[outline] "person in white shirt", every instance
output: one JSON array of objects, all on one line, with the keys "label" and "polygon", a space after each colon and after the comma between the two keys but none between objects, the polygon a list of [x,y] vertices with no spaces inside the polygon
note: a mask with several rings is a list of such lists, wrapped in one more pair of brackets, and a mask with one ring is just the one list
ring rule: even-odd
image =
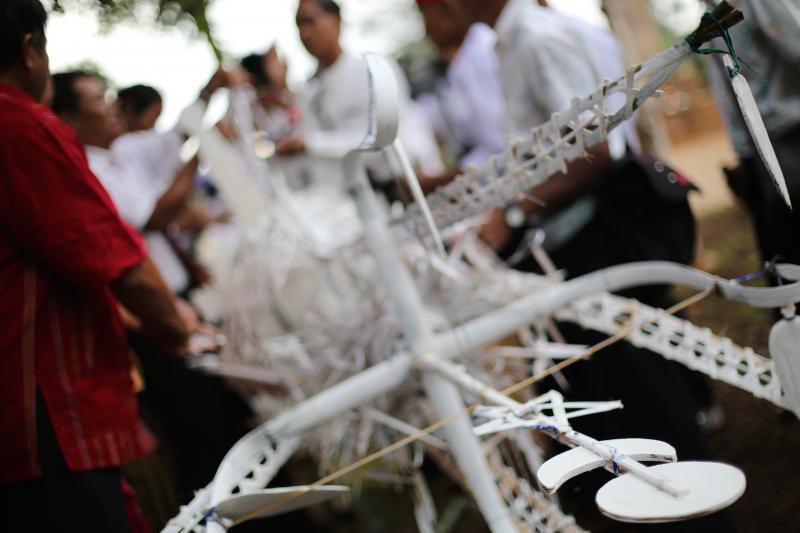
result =
[{"label": "person in white shirt", "polygon": [[85,145],[90,166],[110,195],[123,219],[142,233],[146,240],[151,257],[170,288],[176,294],[182,294],[190,287],[192,280],[186,264],[165,233],[185,213],[194,184],[198,163],[196,158],[185,164],[177,157],[183,138],[175,131],[162,134],[152,131],[136,132],[124,135],[124,128],[116,106],[106,98],[106,88],[103,80],[84,72],[69,72],[53,75],[58,101],[64,103],[55,110],[64,120],[75,128]]},{"label": "person in white shirt", "polygon": [[[198,164],[196,158],[185,164],[179,163],[175,174],[161,175],[176,163],[173,147],[164,147],[170,158],[157,161],[148,156],[157,144],[171,136],[152,132],[137,132],[121,137],[123,127],[115,102],[107,98],[105,82],[83,71],[53,75],[55,89],[54,110],[75,129],[86,148],[89,165],[106,189],[124,220],[144,233],[150,254],[171,289],[177,294],[189,287],[189,272],[165,234],[171,224],[184,212],[194,184]],[[220,379],[189,368],[182,359],[163,357],[160,346],[131,331],[129,342],[141,365],[146,386],[141,394],[142,404],[158,422],[153,428],[162,442],[170,442],[164,450],[175,467],[175,484],[180,501],[189,500],[194,489],[212,477],[220,461],[235,442],[247,431],[246,420],[252,415],[243,400]],[[227,73],[218,71],[200,95],[207,102],[212,93],[227,81]],[[200,331],[199,319],[189,304],[177,299],[181,310],[195,323],[194,332]]]},{"label": "person in white shirt", "polygon": [[[496,37],[492,29],[481,23],[470,26],[456,0],[416,0],[424,19],[427,33],[438,49],[446,69],[442,79],[438,81],[433,91],[421,94],[417,100],[444,146],[456,160],[458,172],[464,172],[470,167],[478,167],[488,163],[491,156],[504,151],[507,145],[507,133],[506,110],[499,78],[499,68],[495,50]],[[440,176],[427,176],[423,184],[426,190],[431,190],[453,178],[453,172]]]},{"label": "person in white shirt", "polygon": [[276,46],[272,46],[267,52],[250,54],[240,61],[241,72],[245,78],[238,83],[232,83],[232,90],[243,89],[243,93],[247,95],[247,102],[254,125],[275,143],[294,134],[299,118],[299,110],[296,105],[294,96],[288,88],[286,81],[287,65],[279,56]]},{"label": "person in white shirt", "polygon": [[[296,18],[301,40],[308,51],[320,63],[317,72],[298,93],[297,102],[300,109],[300,123],[297,134],[277,142],[277,150],[291,186],[303,189],[311,185],[328,187],[341,191],[345,187],[341,169],[341,158],[361,143],[369,125],[368,107],[369,97],[368,75],[364,61],[356,55],[342,49],[340,45],[341,15],[339,6],[332,0],[300,0]],[[407,81],[396,67],[401,99],[400,137],[414,165],[425,174],[439,174],[443,168],[431,128],[417,110],[411,106]],[[378,179],[386,179],[396,174],[398,169],[387,170],[381,159],[377,158],[370,163],[370,168]]]},{"label": "person in white shirt", "polygon": [[[608,65],[615,61],[619,64],[617,70],[622,71],[622,57],[615,59],[592,51],[595,42],[600,29],[591,37],[571,19],[532,0],[491,1],[478,5],[470,0],[461,0],[461,5],[472,22],[484,22],[493,27],[497,35],[496,51],[500,62],[500,77],[511,135],[525,136],[532,128],[548,121],[553,113],[570,109],[572,97],[590,95],[605,76],[612,74]],[[611,136],[609,141],[591,149],[588,157],[572,162],[567,173],[557,175],[530,193],[538,200],[522,200],[514,207],[532,218],[555,214],[566,209],[559,224],[560,245],[570,240],[591,222],[596,213],[595,201],[585,194],[600,186],[612,171],[615,156],[625,154],[625,134],[620,132]],[[514,236],[503,211],[497,211],[483,228],[482,237],[496,249],[502,249]],[[576,274],[584,271],[576,268]]]}]

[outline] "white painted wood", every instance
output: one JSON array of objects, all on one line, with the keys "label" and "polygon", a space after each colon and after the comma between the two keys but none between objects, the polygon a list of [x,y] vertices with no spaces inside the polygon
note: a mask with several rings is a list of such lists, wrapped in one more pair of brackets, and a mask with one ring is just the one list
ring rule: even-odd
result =
[{"label": "white painted wood", "polygon": [[[476,350],[589,293],[662,281],[677,282],[703,289],[715,284],[722,296],[768,307],[800,299],[800,282],[778,289],[755,289],[666,263],[649,263],[616,267],[539,291],[451,330],[435,334],[425,317],[425,306],[397,250],[393,235],[366,179],[357,153],[343,161],[365,230],[364,236],[404,334],[407,352],[398,354],[298,404],[247,435],[227,455],[211,486],[196,497],[184,519],[171,526],[196,522],[205,510],[216,507],[221,517],[243,516],[270,501],[272,491],[261,491],[297,445],[296,436],[378,396],[391,392],[420,372],[425,392],[440,419],[463,413],[464,403],[455,385],[507,409],[522,424],[531,425],[536,414],[542,417],[542,432],[585,453],[554,471],[552,487],[573,470],[600,461],[597,466],[631,472],[607,485],[597,499],[605,513],[625,521],[663,521],[688,518],[719,509],[736,499],[744,489],[744,478],[736,468],[704,463],[684,463],[681,468],[658,470],[638,463],[636,459],[651,460],[674,456],[674,450],[643,444],[640,449],[628,440],[599,442],[568,427],[569,417],[598,412],[599,406],[562,403],[556,396],[522,405],[465,373],[446,365],[447,361]],[[526,150],[511,150],[481,175],[457,181],[430,200],[435,220],[441,228],[515,197],[519,190],[516,170],[527,172],[525,188],[545,180],[568,161],[583,156],[583,149],[599,142],[666,79],[691,50],[683,42],[638,71],[602,87],[594,96],[574,103],[572,109],[531,133],[531,151],[542,160],[530,159]],[[450,449],[492,531],[513,531],[514,524],[466,415],[453,423],[444,431]],[[388,71],[379,59],[368,59],[372,72],[371,124],[361,148],[375,150],[390,146],[396,131],[396,106],[390,94],[381,88],[389,83]],[[201,142],[223,169],[231,162],[220,139],[199,134]],[[611,92],[626,94],[629,104],[614,116],[605,115],[602,96]],[[264,210],[261,206],[242,201],[245,222]],[[573,124],[574,132],[562,138],[560,125],[566,121]],[[505,182],[495,172],[504,160],[514,172],[504,172]],[[597,114],[587,123],[580,115],[593,109]],[[217,531],[222,525],[211,522],[207,532]],[[235,177],[244,173],[230,164]],[[244,194],[237,187],[229,186],[228,191]],[[554,412],[552,417],[540,413],[547,408]]]},{"label": "white painted wood", "polygon": [[770,354],[774,363],[777,377],[784,394],[784,400],[787,406],[800,418],[800,320],[796,317],[789,320],[782,320],[775,324],[771,331],[769,341]]},{"label": "white painted wood", "polygon": [[685,495],[675,497],[648,484],[633,475],[627,474],[613,480],[600,489],[596,496],[596,502],[601,511],[609,517],[623,522],[644,523],[657,523],[691,519],[710,514],[731,505],[744,493],[746,483],[744,474],[737,468],[720,463],[702,462],[679,462],[653,466],[649,470],[688,491]]},{"label": "white painted wood", "polygon": [[216,128],[208,129],[204,127],[203,120],[206,110],[202,104],[198,103],[185,110],[180,119],[181,128],[192,135],[199,144],[200,154],[203,160],[210,165],[214,178],[214,183],[218,188],[227,206],[234,215],[238,223],[247,228],[255,228],[268,205],[266,195],[259,189],[257,180],[253,177],[234,146],[229,143]]},{"label": "white painted wood", "polygon": [[[216,505],[216,512],[219,517],[235,521],[245,517],[256,518],[262,518],[286,513],[328,501],[349,493],[349,488],[345,486],[332,485],[319,487],[307,492],[308,486],[285,487],[265,489],[231,497],[221,502]],[[257,516],[249,516],[257,512]]]},{"label": "white painted wood", "polygon": [[[749,85],[742,74],[735,74],[731,80],[732,86],[741,109],[747,126],[758,152],[767,168],[771,178],[787,206],[792,209],[791,201],[783,173],[771,142],[766,128]],[[723,55],[723,62],[731,74],[734,70],[734,62],[728,55]]]},{"label": "white painted wood", "polygon": [[[552,458],[543,464],[537,472],[537,477],[544,490],[549,493],[555,492],[567,481],[583,473],[599,468],[607,466],[608,460],[585,448],[574,448]],[[652,462],[673,462],[677,460],[676,450],[670,445],[658,440],[629,438],[601,441],[601,443],[616,449],[621,456],[626,456],[637,461]]]},{"label": "white painted wood", "polygon": [[377,151],[392,145],[397,136],[400,114],[397,80],[390,64],[382,56],[375,54],[364,54],[364,59],[367,70],[370,89],[369,94],[369,112],[370,122],[368,131],[360,147],[352,147],[365,151]]}]

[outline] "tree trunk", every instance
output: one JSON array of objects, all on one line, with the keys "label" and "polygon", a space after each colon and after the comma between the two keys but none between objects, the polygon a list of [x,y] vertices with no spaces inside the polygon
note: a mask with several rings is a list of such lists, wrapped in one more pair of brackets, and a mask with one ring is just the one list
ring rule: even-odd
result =
[{"label": "tree trunk", "polygon": [[[653,18],[650,3],[644,0],[602,0],[602,5],[613,29],[624,46],[626,65],[637,65],[662,51],[663,47],[659,29]],[[646,103],[639,112],[638,124],[644,147],[660,157],[665,157],[669,152],[671,143],[659,101],[655,100]]]}]

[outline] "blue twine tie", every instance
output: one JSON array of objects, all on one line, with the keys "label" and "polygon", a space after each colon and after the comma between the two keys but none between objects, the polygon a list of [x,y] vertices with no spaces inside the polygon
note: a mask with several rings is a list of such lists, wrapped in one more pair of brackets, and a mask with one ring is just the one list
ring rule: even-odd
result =
[{"label": "blue twine tie", "polygon": [[207,524],[213,522],[219,523],[219,520],[217,514],[216,508],[214,507],[205,512],[202,517],[201,521],[203,524]]},{"label": "blue twine tie", "polygon": [[620,453],[617,449],[613,449],[613,453],[611,461],[612,462],[613,472],[615,476],[619,476],[620,470],[619,462],[627,458],[625,455]]},{"label": "blue twine tie", "polygon": [[763,270],[747,274],[733,280],[735,283],[742,284],[746,283],[750,281],[761,277],[767,273],[767,270]]}]

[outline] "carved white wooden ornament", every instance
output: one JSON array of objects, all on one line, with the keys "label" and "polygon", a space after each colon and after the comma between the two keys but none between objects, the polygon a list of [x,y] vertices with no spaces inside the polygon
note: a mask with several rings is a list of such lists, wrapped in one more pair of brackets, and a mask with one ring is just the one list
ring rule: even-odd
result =
[{"label": "carved white wooden ornament", "polygon": [[[616,80],[605,82],[594,94],[580,100],[498,156],[485,168],[460,178],[417,204],[392,227],[366,178],[361,159],[362,150],[403,153],[396,141],[397,99],[390,68],[378,57],[369,57],[372,123],[362,145],[343,160],[357,214],[338,197],[300,202],[280,187],[258,221],[259,201],[240,197],[235,184],[220,189],[242,208],[248,230],[223,279],[222,312],[229,320],[225,364],[214,368],[242,377],[251,368],[267,370],[282,381],[288,392],[284,400],[261,394],[253,400],[268,419],[231,448],[213,479],[163,531],[176,533],[224,531],[229,521],[324,499],[341,490],[263,490],[300,445],[312,450],[322,465],[334,456],[347,465],[375,450],[374,435],[385,447],[390,438],[418,433],[417,428],[443,418],[449,421],[436,436],[418,435],[460,471],[492,532],[533,531],[582,531],[573,521],[504,461],[502,442],[513,446],[530,472],[538,472],[543,485],[552,491],[569,478],[597,467],[619,475],[597,493],[601,511],[619,520],[645,522],[680,520],[712,512],[734,502],[744,490],[744,476],[734,467],[712,463],[677,462],[649,467],[639,462],[676,461],[676,452],[668,443],[624,438],[601,442],[570,428],[569,418],[621,407],[615,402],[568,403],[555,392],[520,403],[497,391],[509,385],[505,357],[487,358],[484,348],[524,329],[544,329],[553,315],[612,335],[629,326],[631,341],[781,405],[793,405],[781,393],[782,372],[795,372],[680,319],[607,293],[648,284],[679,284],[700,290],[715,288],[721,297],[760,307],[781,307],[800,301],[800,282],[773,289],[756,289],[670,263],[644,263],[614,267],[566,282],[510,272],[498,266],[469,233],[454,241],[449,253],[440,244],[434,254],[411,236],[441,242],[438,231],[513,201],[520,194],[541,183],[599,142],[636,111],[692,52],[684,41]],[[234,167],[237,183],[242,178],[222,138],[198,133],[201,146],[222,167]],[[425,488],[413,474],[408,480],[418,495],[417,517],[421,530],[430,529],[437,516]],[[545,463],[528,430],[534,429],[574,449]],[[416,445],[395,451],[383,460],[419,468],[423,447]],[[466,414],[465,396],[482,404],[475,416],[490,420],[477,428]],[[336,223],[310,224],[316,204],[325,217],[344,214]],[[624,94],[626,104],[616,111],[605,108],[607,95]],[[403,165],[413,192],[415,180],[408,165]],[[362,223],[351,232],[353,218]]]}]

